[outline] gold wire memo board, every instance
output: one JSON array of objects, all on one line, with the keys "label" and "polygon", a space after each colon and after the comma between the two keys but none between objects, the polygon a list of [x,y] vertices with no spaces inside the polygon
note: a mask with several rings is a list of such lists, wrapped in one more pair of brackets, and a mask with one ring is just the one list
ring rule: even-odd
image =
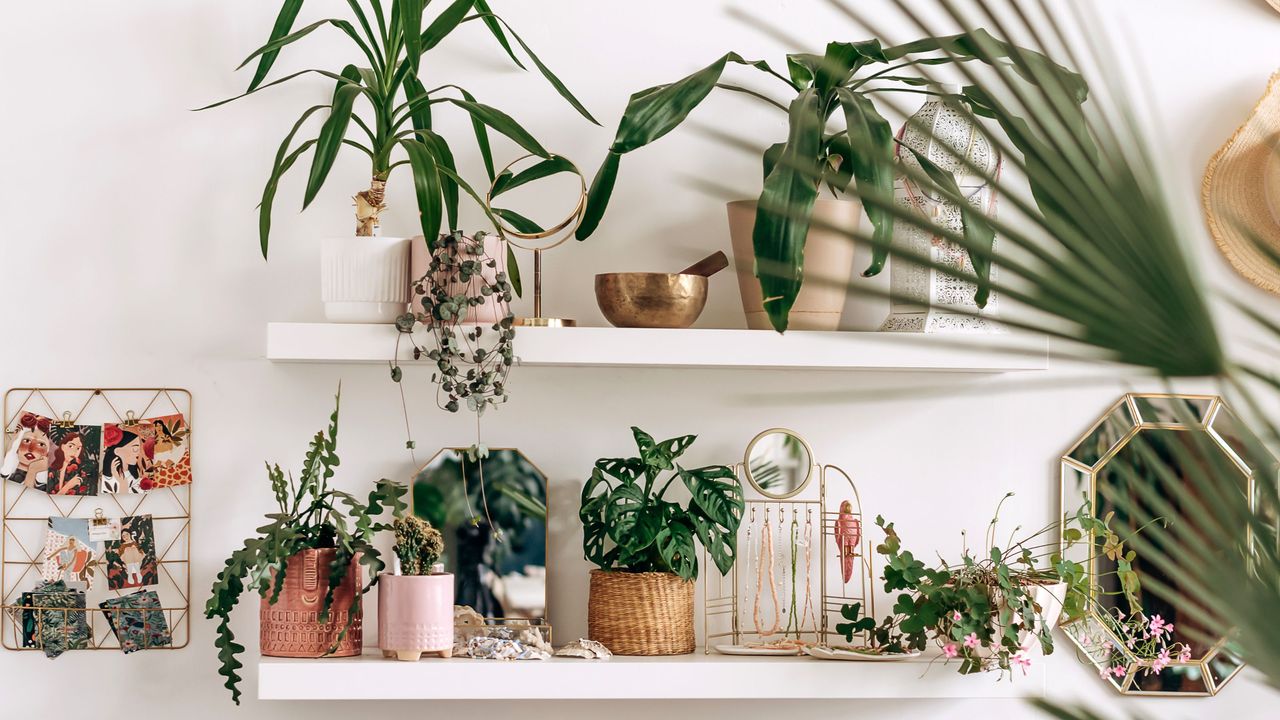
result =
[{"label": "gold wire memo board", "polygon": [[[871,548],[858,491],[850,475],[836,465],[813,465],[819,481],[816,497],[803,491],[792,498],[776,499],[753,493],[750,483],[744,482],[745,501],[744,516],[735,551],[736,561],[727,575],[721,575],[703,551],[705,653],[711,653],[720,638],[735,646],[790,640],[827,645],[835,638],[843,639],[833,627],[843,621],[841,610],[846,604],[860,603],[865,616],[875,617]],[[755,587],[760,555],[753,552],[753,544],[761,541],[760,529],[771,524],[771,535],[782,549],[789,545],[793,520],[800,536],[808,522],[816,529],[808,541],[817,545],[817,554],[807,568],[803,549],[775,556],[785,573],[794,559],[798,568],[789,588],[784,580],[779,600],[790,608],[774,605],[774,616],[779,622],[776,632],[765,634],[756,627],[757,599],[764,589]],[[846,516],[856,522],[860,532],[850,580],[843,580],[840,551],[834,539],[837,526],[842,522],[840,505],[847,500],[853,510]],[[809,590],[814,579],[818,580],[816,612],[806,612],[805,590],[800,588],[801,580]],[[740,476],[745,475],[745,463],[733,466]],[[783,614],[800,616],[798,620],[781,620]],[[791,607],[792,591],[796,592],[796,605]],[[765,601],[773,603],[772,592]]]},{"label": "gold wire memo board", "polygon": [[[44,632],[45,618],[62,616],[63,644],[67,644],[74,622],[87,629],[87,638],[66,650],[118,650],[122,647],[111,623],[123,613],[163,613],[171,640],[166,645],[145,645],[138,649],[175,650],[188,646],[190,631],[190,559],[192,479],[187,484],[155,488],[139,494],[52,495],[15,482],[0,481],[3,491],[3,536],[0,542],[0,643],[5,649],[19,651],[42,650],[48,640]],[[108,590],[106,559],[100,554],[88,567],[94,578],[93,587],[85,593],[87,607],[43,606],[21,602],[21,595],[40,581],[45,554],[45,534],[51,518],[96,519],[150,515],[154,538],[157,584],[143,589],[156,591],[160,607],[98,607],[95,601],[123,597],[135,588]],[[187,428],[186,453],[192,453],[191,423],[193,403],[190,391],[176,388],[14,388],[5,392],[3,406],[4,453],[17,438],[20,418],[28,412],[48,417],[58,424],[124,423],[169,414],[181,415]],[[35,620],[37,643],[24,642],[24,618]]]}]

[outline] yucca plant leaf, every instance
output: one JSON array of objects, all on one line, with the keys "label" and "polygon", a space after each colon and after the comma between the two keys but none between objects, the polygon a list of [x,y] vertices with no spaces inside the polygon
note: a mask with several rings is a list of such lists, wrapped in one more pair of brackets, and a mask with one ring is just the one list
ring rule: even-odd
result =
[{"label": "yucca plant leaf", "polygon": [[816,159],[823,140],[824,117],[819,93],[811,88],[801,93],[790,107],[790,127],[786,149],[766,180],[758,202],[753,235],[753,245],[757,263],[757,273],[764,299],[764,307],[774,328],[780,332],[786,331],[790,310],[801,287],[804,247],[809,228],[809,214],[817,196],[816,178],[822,177]]},{"label": "yucca plant leaf", "polygon": [[301,127],[312,114],[329,107],[325,105],[318,105],[307,109],[295,123],[280,145],[275,158],[269,178],[264,188],[259,208],[259,224],[260,248],[265,261],[268,251],[272,208],[280,179],[292,166],[300,154],[315,144],[316,140],[310,140],[293,150],[289,150],[294,138]]},{"label": "yucca plant leaf", "polygon": [[453,178],[457,173],[456,163],[446,140],[440,135],[428,129],[420,129],[415,133],[434,156],[437,166],[451,171],[448,175],[440,173],[440,182],[443,198],[445,214],[448,221],[447,231],[451,232],[458,229],[458,216],[459,186]]},{"label": "yucca plant leaf", "polygon": [[490,193],[490,198],[495,198],[499,195],[533,181],[541,179],[564,172],[574,172],[574,167],[571,162],[560,156],[553,155],[532,165],[518,173],[513,173],[509,168],[499,175],[493,183]]},{"label": "yucca plant leaf", "polygon": [[543,228],[535,221],[513,210],[502,208],[492,208],[494,215],[503,220],[518,232],[525,233],[535,233],[542,232]]},{"label": "yucca plant leaf", "polygon": [[[512,246],[508,242],[506,245],[506,266],[510,283],[517,297],[522,297],[522,282],[519,263]],[[541,228],[535,224],[532,226],[539,229],[535,230],[529,230],[523,232],[541,232]]]},{"label": "yucca plant leaf", "polygon": [[[243,68],[256,58],[265,56],[272,53],[278,54],[280,49],[308,35],[319,27],[339,21],[333,18],[327,18],[312,23],[300,29],[278,37],[274,37],[267,43],[256,50],[243,60],[235,69],[239,70]],[[278,15],[277,24],[281,20]],[[250,90],[255,89],[252,84]],[[293,25],[291,19],[289,25]]]},{"label": "yucca plant leaf", "polygon": [[621,155],[610,150],[592,181],[588,194],[587,204],[583,217],[574,235],[578,241],[584,240],[594,232],[602,218],[606,209],[615,184],[620,163]]},{"label": "yucca plant leaf", "polygon": [[303,203],[304,210],[312,202],[322,187],[334,163],[348,128],[356,99],[361,94],[361,87],[356,83],[359,79],[359,70],[353,65],[348,65],[342,73],[343,82],[339,82],[334,92],[330,113],[322,127],[317,142]]},{"label": "yucca plant leaf", "polygon": [[415,194],[420,214],[420,227],[425,238],[432,239],[439,235],[443,212],[441,196],[442,192],[439,167],[434,154],[422,141],[411,139],[403,139],[400,143],[407,153],[413,173]]},{"label": "yucca plant leaf", "polygon": [[[481,12],[480,16],[488,23],[493,22],[491,29],[499,23],[509,32],[542,75],[561,97],[565,100],[583,117],[594,124],[600,124],[552,70],[542,62],[532,49],[510,26],[506,21],[490,12]],[[510,54],[510,49],[505,42],[505,36],[496,33],[496,35]],[[524,66],[517,61],[517,65],[525,70]],[[481,10],[480,3],[477,3],[477,10]]]},{"label": "yucca plant leaf", "polygon": [[487,0],[475,0],[474,5],[479,16],[483,22],[514,64],[522,70],[527,69],[515,54],[498,21],[497,16],[493,14]]},{"label": "yucca plant leaf", "polygon": [[[425,30],[418,35],[419,29],[415,28],[412,34],[417,38],[416,42],[420,47],[420,54],[432,49],[457,27],[474,5],[474,0],[456,0],[440,13]],[[418,71],[418,66],[416,62],[411,66],[415,75]],[[406,26],[406,45],[410,30]],[[419,25],[421,21],[421,7],[419,13]],[[421,0],[415,0],[421,6]]]},{"label": "yucca plant leaf", "polygon": [[549,157],[550,153],[530,134],[506,113],[487,105],[469,100],[460,100],[448,97],[448,101],[466,111],[475,119],[512,140],[529,152],[543,158]]},{"label": "yucca plant leaf", "polygon": [[[424,34],[422,30],[422,23],[426,0],[393,0],[399,9],[405,55],[405,60],[409,67],[411,74],[416,75],[420,70],[421,55],[430,48],[424,40]],[[440,37],[446,35],[453,27],[449,27],[442,32],[438,31]],[[434,21],[428,30],[435,27]],[[467,12],[464,7],[463,13]]]},{"label": "yucca plant leaf", "polygon": [[[303,0],[285,0],[277,17],[270,36],[268,44],[275,42],[289,34],[303,4]],[[279,54],[279,47],[261,54],[255,73],[248,87],[250,91],[256,89],[265,79]]]}]

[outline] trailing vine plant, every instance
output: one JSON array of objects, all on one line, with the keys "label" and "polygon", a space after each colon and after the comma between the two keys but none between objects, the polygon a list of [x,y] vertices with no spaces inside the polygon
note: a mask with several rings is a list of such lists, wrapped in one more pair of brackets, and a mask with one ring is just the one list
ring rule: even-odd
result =
[{"label": "trailing vine plant", "polygon": [[240,703],[239,672],[243,665],[237,656],[246,649],[236,642],[229,617],[246,589],[256,590],[259,596],[275,604],[283,587],[289,558],[302,550],[324,548],[337,551],[330,568],[319,621],[326,622],[336,591],[355,561],[369,569],[370,581],[357,592],[348,620],[328,652],[333,652],[344,639],[361,608],[361,596],[377,583],[377,575],[385,566],[372,538],[392,525],[374,520],[387,510],[398,516],[406,511],[404,486],[385,479],[378,481],[365,502],[350,494],[328,486],[340,462],[336,452],[340,391],[327,429],[316,433],[309,446],[298,478],[269,463],[266,468],[278,510],[267,514],[268,523],[257,529],[258,536],[245,540],[243,546],[231,554],[215,581],[204,611],[207,619],[217,619],[214,644],[218,651],[221,673],[236,705]]}]

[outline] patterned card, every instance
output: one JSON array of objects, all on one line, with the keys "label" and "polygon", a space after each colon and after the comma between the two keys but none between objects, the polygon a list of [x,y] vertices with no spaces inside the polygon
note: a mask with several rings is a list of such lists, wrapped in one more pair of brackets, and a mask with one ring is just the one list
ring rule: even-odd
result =
[{"label": "patterned card", "polygon": [[125,516],[121,521],[120,540],[107,542],[105,551],[107,570],[108,589],[116,590],[154,585],[159,583],[152,515]]},{"label": "patterned card", "polygon": [[141,486],[144,491],[161,488],[182,486],[192,483],[189,437],[190,430],[183,415],[173,414],[144,420],[143,423],[151,425],[154,441],[151,454],[154,463],[150,477],[143,479]]},{"label": "patterned card", "polygon": [[157,592],[151,590],[145,590],[129,595],[109,599],[100,603],[111,629],[116,636],[124,653],[171,645],[171,636]]},{"label": "patterned card", "polygon": [[47,486],[46,491],[51,495],[97,495],[99,482],[99,457],[101,449],[102,428],[98,426],[78,425],[62,425],[54,422],[49,431],[51,449],[49,454]]},{"label": "patterned card", "polygon": [[47,582],[62,581],[68,588],[82,590],[93,588],[94,580],[93,564],[102,556],[104,544],[90,539],[90,520],[85,518],[50,517],[48,523],[41,577]]},{"label": "patterned card", "polygon": [[17,427],[8,448],[0,462],[0,479],[16,483],[42,491],[46,490],[51,445],[49,435],[52,422],[49,418],[30,412],[24,412],[19,419]]},{"label": "patterned card", "polygon": [[43,648],[46,657],[55,658],[67,650],[84,649],[89,646],[90,629],[88,624],[84,593],[67,587],[62,581],[41,583],[31,593],[22,595],[30,610],[23,610],[24,644],[26,644],[25,629],[30,627],[34,646]]},{"label": "patterned card", "polygon": [[101,472],[99,494],[123,494],[144,492],[152,481],[156,432],[154,424],[143,421],[126,424],[108,423],[103,426],[102,439]]}]

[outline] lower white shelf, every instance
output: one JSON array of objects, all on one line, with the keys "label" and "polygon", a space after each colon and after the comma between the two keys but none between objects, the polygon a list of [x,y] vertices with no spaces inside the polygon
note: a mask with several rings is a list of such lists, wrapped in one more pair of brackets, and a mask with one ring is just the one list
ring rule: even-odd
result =
[{"label": "lower white shelf", "polygon": [[425,658],[415,663],[384,659],[375,649],[355,658],[305,660],[260,658],[258,697],[265,700],[402,700],[425,699],[454,700],[584,700],[807,699],[820,700],[859,699],[1021,698],[1045,695],[1045,662],[1034,662],[1026,674],[1000,680],[993,675],[960,676],[953,666],[921,660],[898,662],[850,662],[795,658],[737,657],[699,652],[695,654],[669,657],[616,657],[603,661],[563,658],[540,661],[504,661]]}]

